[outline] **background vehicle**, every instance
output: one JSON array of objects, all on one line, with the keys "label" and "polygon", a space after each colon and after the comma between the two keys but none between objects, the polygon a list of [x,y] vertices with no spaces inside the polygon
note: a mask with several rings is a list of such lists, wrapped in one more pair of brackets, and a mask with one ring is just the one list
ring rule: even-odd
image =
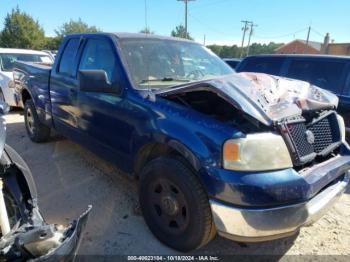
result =
[{"label": "background vehicle", "polygon": [[242,60],[243,59],[231,58],[226,58],[222,59],[233,69],[237,69],[236,68],[238,65]]},{"label": "background vehicle", "polygon": [[53,60],[54,60],[57,53],[57,50],[41,50],[41,51],[46,53],[50,55],[52,59]]},{"label": "background vehicle", "polygon": [[15,62],[18,61],[33,62],[37,63],[52,64],[54,59],[46,53],[39,51],[19,49],[0,48],[0,100],[4,101],[10,106],[14,107],[18,106],[18,100],[15,94],[15,86],[13,80],[13,72]]},{"label": "background vehicle", "polygon": [[210,241],[218,230],[220,235],[241,241],[261,241],[293,234],[302,226],[319,218],[344,191],[349,181],[350,151],[344,140],[345,132],[343,120],[335,111],[338,100],[335,95],[305,82],[274,77],[263,74],[237,74],[219,58],[200,45],[191,41],[152,35],[119,33],[113,34],[98,33],[69,35],[65,38],[52,68],[28,63],[17,63],[15,71],[20,73],[21,96],[25,107],[25,123],[28,135],[35,142],[47,141],[52,129],[80,143],[118,166],[124,171],[139,179],[139,200],[144,218],[150,229],[161,241],[178,250],[186,251],[201,247]]},{"label": "background vehicle", "polygon": [[27,165],[17,152],[9,146],[5,144],[6,130],[3,116],[6,106],[0,103],[0,211],[0,261],[25,261],[33,259],[38,259],[41,261],[52,260],[60,256],[60,261],[72,261],[77,251],[84,228],[86,224],[91,207],[79,217],[80,218],[68,226],[50,225],[45,222],[40,213],[38,203],[36,188],[30,171]]},{"label": "background vehicle", "polygon": [[318,55],[262,55],[258,56],[253,56],[245,58],[239,65],[237,68],[237,72],[258,72],[302,80],[328,90],[336,94],[339,98],[339,103],[338,110],[344,118],[347,127],[348,139],[350,132],[350,57],[342,56]]}]

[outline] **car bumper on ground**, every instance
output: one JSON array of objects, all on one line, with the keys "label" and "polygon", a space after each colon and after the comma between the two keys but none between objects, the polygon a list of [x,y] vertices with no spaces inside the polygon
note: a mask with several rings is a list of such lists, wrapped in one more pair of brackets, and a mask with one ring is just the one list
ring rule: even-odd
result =
[{"label": "car bumper on ground", "polygon": [[344,192],[348,186],[350,175],[350,171],[341,168],[349,161],[348,156],[344,157],[338,157],[328,162],[311,169],[300,174],[310,183],[317,183],[317,179],[321,176],[328,176],[336,172],[339,176],[307,201],[294,204],[282,205],[275,207],[259,207],[255,208],[249,207],[237,207],[215,199],[211,199],[210,203],[214,220],[218,233],[224,237],[243,242],[255,242],[272,240],[292,235],[296,233],[300,227],[311,224],[323,216],[333,205],[336,201]]}]

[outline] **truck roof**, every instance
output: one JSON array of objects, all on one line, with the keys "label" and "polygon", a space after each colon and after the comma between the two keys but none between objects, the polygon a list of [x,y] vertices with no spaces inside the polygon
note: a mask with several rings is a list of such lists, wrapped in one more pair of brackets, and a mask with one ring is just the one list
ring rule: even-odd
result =
[{"label": "truck roof", "polygon": [[32,54],[43,55],[47,55],[48,57],[48,54],[44,52],[35,50],[25,49],[6,48],[0,48],[0,53],[18,54]]},{"label": "truck roof", "polygon": [[350,56],[333,55],[321,54],[263,54],[261,55],[255,55],[249,56],[246,58],[253,57],[290,57],[309,58],[318,58],[333,59],[331,58],[338,59],[350,59]]},{"label": "truck roof", "polygon": [[113,36],[119,39],[131,39],[146,38],[153,39],[170,40],[174,40],[178,41],[189,42],[194,43],[194,41],[186,39],[176,37],[166,36],[156,35],[152,34],[136,33],[118,32],[108,33],[103,32],[99,33],[82,33],[67,35],[70,36],[79,36],[98,35],[104,35]]}]

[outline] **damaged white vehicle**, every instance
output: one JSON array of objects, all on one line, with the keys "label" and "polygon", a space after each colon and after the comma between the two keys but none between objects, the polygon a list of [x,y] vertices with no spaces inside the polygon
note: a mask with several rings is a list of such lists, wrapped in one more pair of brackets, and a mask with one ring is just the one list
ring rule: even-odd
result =
[{"label": "damaged white vehicle", "polygon": [[91,206],[75,221],[68,226],[64,226],[51,224],[47,224],[41,215],[38,207],[37,198],[37,193],[31,173],[27,165],[19,155],[9,146],[5,144],[6,131],[6,127],[4,119],[2,115],[6,110],[6,106],[2,104],[0,109],[1,113],[0,120],[0,152],[1,156],[0,165],[0,226],[1,230],[0,237],[0,261],[58,261],[70,261],[74,260],[80,241],[83,231],[87,222]]}]

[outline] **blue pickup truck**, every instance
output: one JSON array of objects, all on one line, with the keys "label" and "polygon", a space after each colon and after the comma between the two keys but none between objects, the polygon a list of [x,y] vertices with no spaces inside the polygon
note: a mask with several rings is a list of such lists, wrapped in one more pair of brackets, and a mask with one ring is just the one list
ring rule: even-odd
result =
[{"label": "blue pickup truck", "polygon": [[191,41],[151,35],[120,33],[71,34],[63,40],[54,64],[50,67],[26,63],[18,63],[14,73],[18,91],[25,109],[25,124],[29,137],[35,142],[48,141],[52,129],[81,144],[110,161],[137,179],[139,183],[139,199],[144,219],[155,236],[170,247],[183,251],[193,250],[207,244],[216,234],[238,241],[263,241],[285,237],[297,233],[300,227],[311,223],[320,218],[346,189],[349,180],[350,150],[345,140],[345,128],[343,118],[336,113],[338,98],[327,91],[302,81],[286,79],[265,74],[245,73],[237,74],[217,56],[201,45]]}]

